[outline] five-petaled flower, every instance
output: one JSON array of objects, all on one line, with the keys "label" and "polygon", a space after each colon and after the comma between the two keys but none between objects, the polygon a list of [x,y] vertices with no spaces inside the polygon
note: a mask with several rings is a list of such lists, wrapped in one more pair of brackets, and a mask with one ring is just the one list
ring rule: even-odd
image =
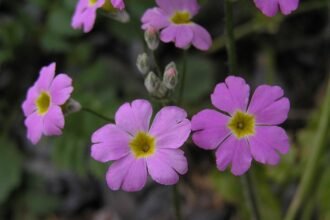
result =
[{"label": "five-petaled flower", "polygon": [[201,26],[193,22],[192,19],[199,11],[199,6],[196,0],[156,0],[158,6],[147,10],[144,14],[141,20],[143,24],[141,29],[147,30],[150,28],[154,28],[160,31],[160,39],[166,43],[171,42],[175,42],[176,47],[184,49],[192,45],[201,50],[208,50],[212,44],[212,40],[210,34]]},{"label": "five-petaled flower", "polygon": [[147,180],[147,173],[149,173],[152,179],[161,184],[170,185],[175,184],[179,178],[179,174],[185,174],[187,171],[187,161],[183,151],[179,149],[189,137],[191,129],[190,121],[186,118],[187,114],[183,109],[173,106],[168,106],[161,109],[156,115],[151,125],[149,125],[152,114],[152,108],[149,102],[145,100],[136,100],[131,103],[124,103],[118,110],[115,115],[115,124],[108,124],[96,131],[92,136],[91,156],[96,160],[102,162],[114,161],[111,165],[107,173],[106,178],[108,186],[113,190],[122,189],[126,191],[137,191],[143,188]]},{"label": "five-petaled flower", "polygon": [[264,14],[267,16],[271,17],[276,15],[279,9],[284,15],[288,15],[289,14],[298,8],[299,2],[299,0],[254,0],[254,1],[256,5],[262,12]]},{"label": "five-petaled flower", "polygon": [[122,10],[126,7],[123,0],[111,0],[79,0],[76,7],[72,20],[71,24],[74,29],[78,29],[83,28],[84,32],[90,32],[93,27],[95,22],[97,9],[102,8],[103,8],[108,11],[114,10],[115,9]]},{"label": "five-petaled flower", "polygon": [[211,97],[212,104],[222,112],[210,109],[206,109],[193,116],[192,121],[193,140],[196,145],[204,149],[217,149],[216,154],[216,161],[218,169],[222,171],[226,169],[229,164],[231,164],[231,172],[235,175],[242,175],[249,169],[253,158],[257,161],[264,164],[276,165],[280,161],[279,153],[284,154],[288,152],[289,148],[289,142],[288,137],[285,131],[276,125],[283,123],[286,120],[290,106],[289,100],[283,96],[283,90],[277,86],[262,85],[257,88],[249,104],[250,88],[242,78],[230,76],[224,82],[217,85]]},{"label": "five-petaled flower", "polygon": [[25,117],[25,124],[27,128],[27,137],[34,145],[38,142],[43,134],[47,136],[58,135],[62,134],[61,130],[64,126],[64,115],[60,106],[64,105],[69,98],[73,90],[71,78],[65,74],[60,74],[55,77],[55,63],[53,63],[48,66],[46,66],[41,69],[39,77],[32,87],[29,88],[26,99],[23,103],[22,107]]}]

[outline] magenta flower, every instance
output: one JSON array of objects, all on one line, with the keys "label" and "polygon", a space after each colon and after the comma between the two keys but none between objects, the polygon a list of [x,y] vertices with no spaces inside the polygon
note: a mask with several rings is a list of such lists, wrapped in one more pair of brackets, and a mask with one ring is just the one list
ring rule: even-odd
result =
[{"label": "magenta flower", "polygon": [[91,156],[96,160],[103,162],[114,161],[111,165],[107,173],[106,178],[108,186],[113,190],[122,189],[126,191],[137,191],[143,188],[147,179],[147,173],[149,173],[152,179],[160,184],[169,185],[175,184],[179,178],[178,172],[180,175],[187,173],[187,161],[182,150],[179,149],[188,138],[191,130],[190,122],[187,118],[187,113],[182,109],[174,106],[162,108],[156,115],[151,125],[149,125],[152,114],[152,108],[149,102],[145,100],[134,100],[132,104],[126,103],[121,106],[116,113],[115,118],[116,124],[108,124],[94,132],[92,136],[92,141]]},{"label": "magenta flower", "polygon": [[254,0],[254,1],[256,5],[262,12],[264,14],[267,16],[271,17],[276,15],[279,9],[284,15],[288,15],[289,14],[298,8],[299,2],[299,0]]},{"label": "magenta flower", "polygon": [[39,77],[32,87],[29,88],[26,99],[23,103],[22,107],[25,117],[25,125],[27,128],[27,137],[34,145],[38,142],[43,134],[47,136],[57,135],[61,135],[62,131],[61,130],[64,126],[64,116],[61,107],[70,97],[73,90],[71,78],[65,74],[59,74],[54,79],[55,71],[55,63],[53,63],[48,66],[46,66],[41,69]]},{"label": "magenta flower", "polygon": [[111,0],[110,4],[110,0],[79,0],[74,13],[71,24],[74,29],[78,29],[83,28],[83,29],[85,33],[90,32],[94,25],[96,17],[96,13],[97,9],[102,8],[106,10],[110,10],[110,11],[114,9],[122,10],[126,7],[123,0]]},{"label": "magenta flower", "polygon": [[212,44],[212,40],[210,34],[201,26],[195,23],[191,19],[199,12],[199,6],[196,0],[156,0],[158,7],[153,8],[146,11],[143,16],[141,20],[143,24],[142,29],[146,30],[150,28],[154,28],[160,31],[160,39],[166,43],[171,42],[175,43],[176,47],[181,48],[187,48],[192,44],[197,48],[201,50],[208,50]]},{"label": "magenta flower", "polygon": [[204,149],[217,149],[216,154],[216,161],[218,169],[224,171],[230,163],[231,165],[231,172],[235,175],[242,175],[249,169],[253,158],[257,161],[264,164],[276,165],[280,161],[279,153],[284,154],[288,152],[289,148],[289,143],[287,134],[283,129],[277,126],[286,120],[290,106],[289,100],[283,96],[283,90],[277,86],[262,85],[257,88],[249,104],[250,88],[242,78],[238,77],[228,76],[224,83],[219,83],[211,96],[212,104],[222,112],[210,109],[206,109],[195,115],[192,119],[193,140],[196,145]]}]

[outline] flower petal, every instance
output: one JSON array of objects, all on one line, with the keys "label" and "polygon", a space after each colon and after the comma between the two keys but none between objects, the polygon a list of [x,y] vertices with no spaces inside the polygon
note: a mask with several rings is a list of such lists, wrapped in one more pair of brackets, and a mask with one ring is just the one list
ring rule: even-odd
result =
[{"label": "flower petal", "polygon": [[44,114],[43,121],[43,126],[44,134],[48,136],[55,135],[57,136],[62,134],[61,128],[62,129],[63,129],[65,121],[64,120],[64,116],[62,111],[60,107],[55,105],[51,106],[50,106],[48,111],[45,116]]},{"label": "flower petal", "polygon": [[194,132],[192,138],[195,144],[200,147],[204,149],[213,149],[217,148],[222,141],[231,133],[227,126],[229,117],[219,112],[209,109],[207,109],[200,112],[193,116],[191,124],[192,124],[192,131]]},{"label": "flower petal", "polygon": [[25,120],[25,125],[27,128],[27,136],[30,141],[34,144],[36,144],[41,138],[43,131],[43,120],[41,116],[40,116],[35,112],[27,117]]},{"label": "flower petal", "polygon": [[82,24],[84,33],[87,33],[91,31],[95,23],[96,17],[96,12],[97,8],[89,8],[85,10],[81,15]]},{"label": "flower petal", "polygon": [[183,1],[182,8],[185,10],[189,11],[189,13],[193,16],[195,16],[198,12],[200,7],[197,1],[198,0],[181,0]]},{"label": "flower petal", "polygon": [[190,46],[190,45],[192,42],[194,36],[192,28],[191,29],[190,25],[180,25],[177,29],[175,39],[175,46],[179,48],[185,49]]},{"label": "flower petal", "polygon": [[275,16],[278,11],[278,0],[254,0],[255,3],[258,9],[262,11],[263,14],[270,17]]},{"label": "flower petal", "polygon": [[193,45],[200,50],[204,51],[209,49],[211,47],[212,43],[212,39],[209,33],[206,29],[201,26],[197,24],[194,24],[192,27],[193,33],[194,31],[194,36],[192,42]]},{"label": "flower petal", "polygon": [[283,123],[287,118],[290,107],[290,103],[288,99],[283,97],[283,91],[279,86],[274,86],[262,85],[257,88],[251,100],[248,110],[249,113],[255,115],[257,124],[277,125]]},{"label": "flower petal", "polygon": [[130,152],[129,145],[130,136],[125,132],[117,127],[113,124],[109,124],[102,127],[93,133],[92,138],[91,156],[96,160],[102,162],[107,162],[111,160],[117,160],[125,156]]},{"label": "flower petal", "polygon": [[123,0],[111,0],[111,4],[112,4],[114,8],[121,10],[123,10],[125,8],[125,4]]},{"label": "flower petal", "polygon": [[116,113],[115,117],[116,125],[120,128],[124,130],[133,136],[139,131],[143,131],[147,132],[149,127],[150,120],[152,113],[152,108],[150,103],[146,100],[136,100],[131,103],[133,104],[126,103],[121,106]]},{"label": "flower petal", "polygon": [[278,0],[279,2],[280,7],[281,11],[284,15],[288,15],[289,14],[298,8],[299,2],[299,0]]},{"label": "flower petal", "polygon": [[[179,171],[186,172],[184,163],[186,163],[186,161],[179,161],[184,164],[176,164],[172,163],[178,158],[169,158],[169,155],[173,156],[174,151],[173,153],[172,151],[172,155],[168,152],[172,150],[167,149],[167,153],[166,151],[156,151],[154,155],[146,159],[147,163],[147,167],[150,175],[154,181],[161,184],[168,185],[172,185],[178,182],[179,178],[179,176],[174,167],[176,167]],[[181,160],[185,160],[183,159],[181,158]],[[178,161],[175,162],[178,163]]]},{"label": "flower petal", "polygon": [[163,10],[165,11],[167,15],[170,15],[175,12],[174,11],[178,10],[183,9],[183,1],[181,0],[156,0],[157,5]]},{"label": "flower petal", "polygon": [[256,126],[256,135],[249,137],[249,141],[252,154],[255,160],[261,163],[266,164],[275,165],[279,162],[280,158],[277,152],[284,154],[288,152],[290,146],[289,143],[289,139],[286,133],[282,128],[275,126]]},{"label": "flower petal", "polygon": [[177,27],[173,25],[171,25],[163,29],[160,33],[160,38],[162,42],[167,43],[171,42],[175,42],[177,30]]},{"label": "flower petal", "polygon": [[169,22],[167,18],[164,14],[163,10],[158,8],[151,8],[153,9],[148,9],[144,14],[141,19],[142,23],[143,23],[142,28],[143,29],[145,30],[151,27],[156,29],[159,30],[169,25]]},{"label": "flower petal", "polygon": [[211,96],[212,104],[219,109],[228,113],[231,114],[238,110],[245,111],[248,103],[250,89],[248,83],[247,85],[244,79],[240,77],[239,77],[230,76],[226,78],[225,83],[219,83],[216,87],[212,95]]},{"label": "flower petal", "polygon": [[233,135],[229,137],[228,137],[221,145],[216,152],[216,160],[217,166],[219,170],[224,171],[231,162],[231,171],[234,175],[238,176],[244,174],[250,167],[252,161],[252,157],[250,151],[247,140],[243,138],[244,139],[236,139]]},{"label": "flower petal", "polygon": [[60,74],[56,76],[52,83],[50,87],[51,99],[52,103],[56,104],[57,105],[62,105],[69,99],[71,94],[73,90],[72,84],[72,80],[68,75],[64,74]]},{"label": "flower petal", "polygon": [[26,117],[31,114],[37,110],[35,102],[38,97],[38,93],[35,86],[34,86],[28,89],[27,96],[25,100],[22,105],[22,107],[24,114]]},{"label": "flower petal", "polygon": [[168,106],[163,108],[157,113],[153,122],[150,129],[150,134],[156,137],[156,148],[178,148],[183,145],[188,138],[191,131],[191,127],[190,122],[187,118],[187,113],[183,109],[173,106]]},{"label": "flower petal", "polygon": [[121,159],[114,162],[113,163],[108,170],[106,177],[107,183],[111,190],[117,190],[121,188],[126,191],[130,192],[137,191],[141,190],[145,184],[147,179],[147,172],[146,163],[144,159],[137,160],[130,154],[125,157]]},{"label": "flower petal", "polygon": [[46,66],[43,67],[40,72],[39,77],[35,84],[36,87],[38,92],[47,91],[48,91],[51,84],[54,78],[56,65],[55,63],[51,63],[50,65]]}]

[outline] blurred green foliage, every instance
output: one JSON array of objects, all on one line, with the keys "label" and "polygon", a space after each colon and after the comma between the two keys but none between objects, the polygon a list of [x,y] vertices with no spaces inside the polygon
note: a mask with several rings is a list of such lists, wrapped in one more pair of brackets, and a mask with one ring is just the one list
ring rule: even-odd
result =
[{"label": "blurred green foliage", "polygon": [[[91,33],[85,34],[70,27],[71,18],[76,1],[59,0],[50,2],[43,0],[31,0],[29,1],[10,1],[0,2],[0,26],[0,87],[1,93],[0,108],[1,112],[0,155],[0,219],[48,219],[63,209],[64,196],[60,193],[52,193],[47,187],[48,176],[32,169],[33,161],[40,157],[48,162],[47,165],[57,173],[68,173],[81,179],[96,178],[99,183],[105,183],[105,174],[109,164],[102,164],[90,158],[90,138],[92,133],[107,122],[85,112],[79,112],[66,117],[66,125],[61,137],[45,137],[38,146],[33,146],[26,140],[22,114],[19,108],[27,89],[35,80],[41,67],[53,61],[57,61],[57,72],[67,72],[74,80],[74,89],[73,98],[84,106],[95,110],[109,117],[113,117],[116,110],[120,105],[136,98],[149,98],[143,86],[143,78],[135,68],[136,55],[144,50],[143,33],[140,28],[140,18],[145,9],[154,5],[154,1],[126,0],[131,19],[129,23],[123,24],[110,19],[100,13],[97,18],[96,25]],[[316,133],[321,105],[316,105],[314,99],[318,98],[322,100],[322,95],[316,95],[322,86],[321,77],[314,82],[303,84],[299,79],[306,76],[299,72],[299,63],[293,59],[292,51],[283,51],[282,41],[287,45],[310,42],[315,43],[315,39],[304,38],[304,32],[298,32],[305,28],[304,24],[295,29],[284,23],[293,18],[280,15],[272,19],[266,18],[257,11],[251,1],[236,1],[236,8],[241,7],[240,13],[236,13],[238,46],[242,72],[246,71],[247,78],[257,82],[260,78],[256,71],[250,73],[246,70],[257,69],[251,61],[257,57],[256,53],[268,44],[267,49],[273,46],[271,59],[288,59],[282,54],[287,53],[291,64],[282,61],[288,72],[280,68],[275,83],[284,84],[288,94],[294,97],[302,91],[293,89],[302,87],[311,94],[308,98],[313,105],[308,107],[313,113],[311,117],[304,116],[303,123],[290,122],[286,126],[292,139],[292,147],[289,153],[283,157],[278,167],[267,167],[254,164],[253,173],[255,187],[262,210],[263,219],[282,219],[288,200],[287,195],[292,196],[292,191],[303,172],[313,146],[312,140]],[[212,55],[189,49],[187,69],[188,73],[184,91],[184,106],[191,115],[205,107],[210,107],[209,95],[216,84],[226,76],[226,56],[223,50],[224,42],[222,23],[224,23],[219,11],[212,11],[213,7],[222,5],[209,0],[200,1],[203,7],[198,20],[210,30],[215,40],[211,51]],[[242,203],[244,196],[239,178],[235,177],[228,172],[219,173],[213,166],[208,174],[217,190],[218,196],[228,203],[236,205],[238,218],[245,219],[248,214],[247,206]],[[329,187],[330,183],[329,147],[320,159],[319,179],[315,193],[309,201],[309,209],[301,210],[303,216],[311,217],[314,210],[318,210],[320,219],[330,219],[329,207],[330,201]],[[172,60],[176,61],[179,72],[182,66],[182,53],[171,45],[162,45],[156,54],[163,67]],[[298,15],[322,8],[326,4],[326,0],[304,0],[301,5],[302,9],[297,11]],[[299,62],[315,64],[314,59],[308,60],[308,54]],[[280,38],[277,33],[289,33],[289,40],[286,35]],[[305,107],[305,101],[302,105],[298,101],[292,103]],[[308,68],[303,67],[309,75],[313,75]],[[330,135],[325,144],[330,145]],[[301,17],[308,19],[309,13]],[[45,155],[35,152],[46,151]],[[293,72],[293,76],[288,75],[289,70]],[[324,9],[318,14],[326,14]],[[298,54],[304,54],[297,48]],[[273,61],[274,65],[282,63]],[[292,43],[290,39],[298,39]],[[316,72],[323,76],[327,74]]]}]

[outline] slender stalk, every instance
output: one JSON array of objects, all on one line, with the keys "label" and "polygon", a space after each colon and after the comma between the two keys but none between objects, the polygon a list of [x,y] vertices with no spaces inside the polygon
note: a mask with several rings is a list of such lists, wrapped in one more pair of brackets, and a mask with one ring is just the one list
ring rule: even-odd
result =
[{"label": "slender stalk", "polygon": [[237,74],[237,63],[236,54],[235,37],[234,33],[233,16],[233,4],[231,0],[226,0],[224,1],[225,15],[225,24],[226,42],[226,46],[228,57],[229,69],[229,73],[232,74]]},{"label": "slender stalk", "polygon": [[181,213],[180,196],[177,188],[177,184],[176,183],[173,187],[173,201],[175,210],[176,220],[182,220]]},{"label": "slender stalk", "polygon": [[[235,40],[233,20],[233,2],[230,0],[225,0],[224,3],[225,17],[226,39],[226,46],[229,62],[229,73],[234,75],[237,74],[237,64],[236,51]],[[260,220],[260,214],[254,190],[251,182],[251,178],[249,173],[247,173],[241,177],[243,187],[251,213],[252,219],[256,220]]]},{"label": "slender stalk", "polygon": [[297,191],[290,205],[287,213],[284,220],[294,220],[299,210],[304,202],[308,197],[315,185],[317,181],[315,181],[315,176],[318,172],[318,167],[319,163],[323,150],[326,146],[324,143],[326,137],[327,137],[329,129],[330,101],[330,81],[329,79],[328,84],[327,92],[325,97],[325,101],[318,125],[318,129],[315,135],[314,143],[313,147],[313,151],[307,163],[306,168],[299,186]]},{"label": "slender stalk", "polygon": [[89,108],[83,107],[82,106],[81,110],[89,113],[97,117],[109,122],[114,122],[114,119],[110,118],[108,118],[108,117],[101,114]]},{"label": "slender stalk", "polygon": [[153,64],[154,64],[156,70],[156,74],[160,77],[162,77],[162,73],[160,67],[158,63],[155,55],[155,51],[154,50],[150,50],[150,52]]},{"label": "slender stalk", "polygon": [[183,100],[184,89],[185,85],[186,77],[187,61],[187,50],[184,50],[183,53],[183,61],[181,73],[180,87],[179,96],[179,102],[178,100],[179,105],[181,105]]},{"label": "slender stalk", "polygon": [[247,172],[245,175],[241,176],[241,179],[245,196],[247,199],[247,200],[251,214],[253,220],[259,220],[261,219],[259,211],[255,194],[255,190],[254,190],[250,174],[250,172]]}]

